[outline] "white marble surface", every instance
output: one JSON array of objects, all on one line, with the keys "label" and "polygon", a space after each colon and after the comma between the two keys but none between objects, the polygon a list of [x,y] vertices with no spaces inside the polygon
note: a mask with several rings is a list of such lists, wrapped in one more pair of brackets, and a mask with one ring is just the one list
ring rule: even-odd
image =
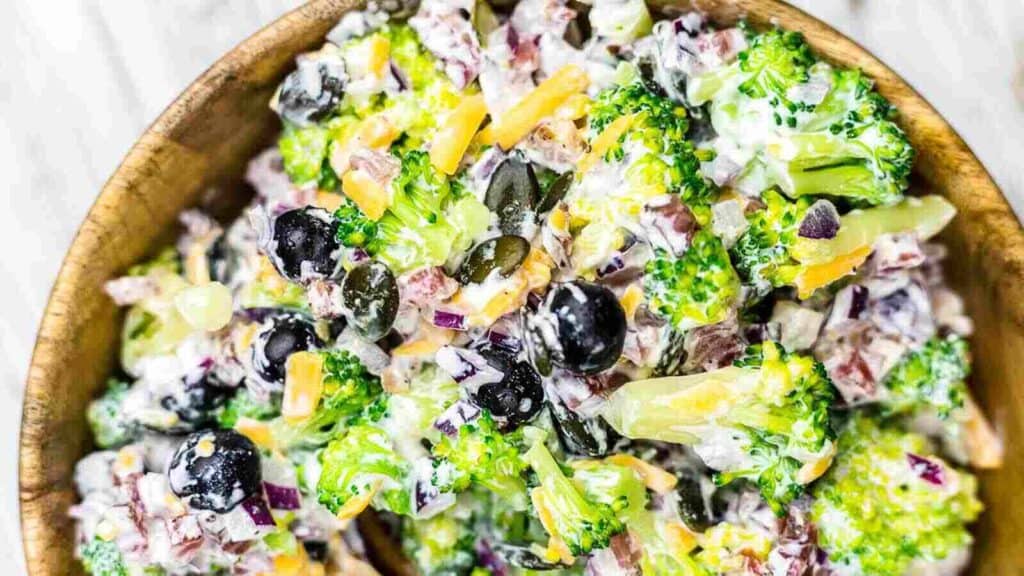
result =
[{"label": "white marble surface", "polygon": [[[61,258],[101,185],[142,130],[200,72],[227,49],[298,2],[294,0],[173,0],[140,2],[129,0],[3,0],[0,4],[0,166],[6,184],[0,192],[0,295],[5,303],[0,319],[0,434],[0,556],[3,574],[24,574],[18,529],[16,492],[17,442],[22,388],[36,329]],[[995,177],[1020,214],[1024,212],[1024,6],[1021,0],[798,0],[794,3],[827,21],[860,42],[904,76],[953,123]]]}]

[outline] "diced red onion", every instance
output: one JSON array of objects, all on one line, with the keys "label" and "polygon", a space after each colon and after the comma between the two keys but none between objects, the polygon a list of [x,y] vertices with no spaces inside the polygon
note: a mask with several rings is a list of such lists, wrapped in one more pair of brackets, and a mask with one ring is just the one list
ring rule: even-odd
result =
[{"label": "diced red onion", "polygon": [[462,426],[467,423],[474,420],[480,415],[481,411],[479,407],[472,403],[464,400],[459,400],[443,412],[434,422],[434,428],[451,437],[455,437]]},{"label": "diced red onion", "polygon": [[514,352],[519,352],[522,348],[522,344],[519,339],[499,331],[491,329],[487,333],[487,339],[493,344],[507,350]]},{"label": "diced red onion", "polygon": [[477,542],[476,549],[477,558],[480,567],[485,568],[494,576],[507,576],[508,572],[508,568],[503,560],[495,553],[487,539],[482,539]]},{"label": "diced red onion", "polygon": [[833,204],[826,200],[818,200],[808,208],[806,215],[800,225],[798,233],[800,237],[812,239],[830,239],[836,236],[840,228],[840,220],[838,212]]},{"label": "diced red onion", "polygon": [[461,331],[466,330],[466,319],[464,315],[456,313],[439,310],[435,310],[433,318],[433,325],[443,328],[447,328]]},{"label": "diced red onion", "polygon": [[369,259],[370,257],[368,253],[363,249],[359,247],[352,249],[349,260],[354,263],[358,263]]},{"label": "diced red onion", "polygon": [[439,462],[425,456],[414,463],[414,502],[416,517],[420,519],[429,518],[449,508],[455,504],[456,498],[454,494],[449,492],[442,493],[433,480],[437,475],[437,469]]},{"label": "diced red onion", "polygon": [[273,484],[268,482],[264,482],[264,488],[268,502],[271,508],[279,510],[298,510],[301,506],[300,492],[297,488]]},{"label": "diced red onion", "polygon": [[444,346],[436,353],[435,358],[437,365],[459,383],[473,391],[478,387],[487,383],[500,382],[503,378],[503,373],[489,365],[484,357],[475,351],[449,346]]},{"label": "diced red onion", "polygon": [[907,461],[913,472],[924,481],[936,486],[943,486],[945,483],[944,472],[942,466],[927,458],[911,453],[907,453]]},{"label": "diced red onion", "polygon": [[603,277],[623,269],[625,265],[621,253],[616,253],[609,261],[598,269],[596,273],[598,277]]},{"label": "diced red onion", "polygon": [[274,526],[275,524],[273,517],[267,504],[261,496],[256,496],[241,503],[242,507],[257,527],[269,526]]}]

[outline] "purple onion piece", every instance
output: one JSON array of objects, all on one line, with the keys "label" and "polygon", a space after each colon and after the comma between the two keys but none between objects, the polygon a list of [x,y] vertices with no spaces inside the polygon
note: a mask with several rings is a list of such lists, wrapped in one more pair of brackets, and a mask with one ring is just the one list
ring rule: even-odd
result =
[{"label": "purple onion piece", "polygon": [[278,510],[298,510],[301,506],[300,492],[297,488],[272,484],[264,481],[264,488],[270,508]]},{"label": "purple onion piece", "polygon": [[826,200],[818,200],[809,207],[799,228],[798,235],[805,238],[814,239],[830,239],[836,236],[840,228],[840,220],[838,212],[833,204]]},{"label": "purple onion piece", "polygon": [[499,331],[491,329],[487,333],[487,338],[489,342],[499,347],[512,352],[519,352],[522,348],[522,344],[519,339]]},{"label": "purple onion piece", "polygon": [[480,567],[488,569],[493,576],[507,576],[508,572],[508,568],[504,561],[495,553],[487,539],[482,539],[477,542],[476,549],[477,556]]},{"label": "purple onion piece", "polygon": [[257,527],[276,526],[269,507],[261,496],[255,496],[243,502],[242,506]]},{"label": "purple onion piece", "polygon": [[596,271],[597,277],[604,277],[618,271],[623,269],[625,267],[625,263],[622,257],[621,253],[616,253],[610,260]]},{"label": "purple onion piece", "polygon": [[369,259],[370,255],[363,249],[358,247],[353,249],[350,255],[350,261],[354,263],[358,263]]},{"label": "purple onion piece", "polygon": [[463,400],[459,400],[443,412],[434,422],[434,428],[451,437],[455,437],[458,433],[459,429],[465,424],[476,419],[481,413],[480,408],[470,402]]},{"label": "purple onion piece", "polygon": [[944,472],[942,466],[927,458],[910,453],[907,453],[907,460],[910,467],[914,473],[924,481],[936,486],[943,486],[945,483]]},{"label": "purple onion piece", "polygon": [[848,312],[848,318],[853,319],[858,319],[867,307],[868,297],[869,293],[868,288],[862,285],[855,284],[851,286],[851,293],[850,308]]},{"label": "purple onion piece", "polygon": [[400,91],[407,91],[411,85],[405,73],[397,64],[393,59],[389,59],[389,69],[391,74],[395,79],[398,85]]},{"label": "purple onion piece", "polygon": [[454,505],[456,499],[453,493],[440,491],[433,481],[439,461],[425,457],[416,461],[414,465],[415,480],[413,489],[416,517],[422,519],[429,518]]},{"label": "purple onion piece", "polygon": [[433,325],[440,327],[463,331],[466,330],[466,319],[464,315],[456,313],[438,310],[435,310],[433,318]]}]

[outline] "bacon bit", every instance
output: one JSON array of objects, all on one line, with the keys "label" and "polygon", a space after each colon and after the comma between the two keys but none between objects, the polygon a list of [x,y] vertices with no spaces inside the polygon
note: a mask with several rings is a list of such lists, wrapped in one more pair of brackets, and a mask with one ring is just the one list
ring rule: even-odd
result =
[{"label": "bacon bit", "polygon": [[124,276],[104,283],[104,290],[117,306],[125,306],[135,304],[145,299],[156,295],[160,292],[158,283],[152,278],[148,276]]},{"label": "bacon bit", "polygon": [[398,282],[401,294],[403,300],[416,306],[421,307],[448,300],[459,290],[459,283],[447,275],[442,267],[424,267],[399,277]]},{"label": "bacon bit", "polygon": [[604,156],[630,128],[635,120],[635,114],[621,116],[605,127],[601,134],[596,137],[592,143],[590,152],[583,157],[577,165],[578,173],[583,174],[595,165],[601,161]]},{"label": "bacon bit", "polygon": [[455,173],[469,145],[487,114],[487,109],[484,98],[481,94],[475,94],[464,98],[449,115],[444,124],[435,134],[429,153],[432,165],[440,171],[446,174],[451,175]]},{"label": "bacon bit", "polygon": [[674,475],[663,469],[627,454],[615,454],[606,458],[608,462],[631,469],[638,474],[645,485],[657,494],[666,494],[674,489],[678,481]]},{"label": "bacon bit", "polygon": [[551,115],[574,95],[585,91],[591,82],[585,71],[578,66],[571,64],[558,70],[503,114],[499,121],[493,123],[480,133],[480,141],[484,144],[492,144],[496,143],[506,150],[511,148],[534,129],[540,121]]},{"label": "bacon bit", "polygon": [[965,399],[964,407],[968,416],[965,423],[965,442],[969,461],[972,467],[980,469],[996,469],[1002,467],[1004,456],[1004,447],[1002,441],[973,398],[969,396]]},{"label": "bacon bit", "polygon": [[268,423],[246,417],[240,417],[237,421],[234,427],[236,431],[250,439],[256,445],[264,449],[272,451],[276,449],[276,443]]},{"label": "bacon bit", "polygon": [[382,480],[379,479],[374,481],[368,490],[364,493],[348,500],[341,508],[336,515],[340,520],[345,521],[354,518],[368,507],[371,501],[382,485]]},{"label": "bacon bit", "polygon": [[389,199],[385,188],[364,170],[354,169],[345,173],[342,179],[342,188],[345,195],[353,201],[368,218],[375,221],[382,217],[389,204]]},{"label": "bacon bit", "polygon": [[308,419],[315,411],[319,403],[323,390],[323,359],[321,355],[307,351],[300,351],[290,355],[286,362],[286,381],[282,401],[282,415],[287,423],[296,424]]},{"label": "bacon bit", "polygon": [[804,299],[809,298],[817,289],[826,286],[842,277],[854,272],[857,267],[863,264],[872,251],[871,246],[864,246],[848,254],[840,256],[828,263],[807,266],[797,277],[795,282],[799,298]]}]

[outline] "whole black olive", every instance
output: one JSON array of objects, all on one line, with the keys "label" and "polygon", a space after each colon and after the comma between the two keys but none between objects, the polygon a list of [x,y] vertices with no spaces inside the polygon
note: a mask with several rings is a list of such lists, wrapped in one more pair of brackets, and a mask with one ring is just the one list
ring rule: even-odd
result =
[{"label": "whole black olive", "polygon": [[178,417],[178,423],[163,432],[178,433],[191,432],[209,427],[215,422],[217,409],[223,406],[234,393],[235,389],[222,386],[213,375],[207,375],[197,382],[186,385],[183,393],[166,396],[159,401],[164,409],[174,412]]},{"label": "whole black olive", "polygon": [[324,54],[314,56],[300,57],[297,62],[297,69],[288,75],[283,82],[278,98],[278,112],[283,118],[296,125],[307,126],[327,117],[334,111],[344,95],[347,79],[344,62],[339,56]]},{"label": "whole black olive", "polygon": [[589,375],[601,372],[613,366],[622,353],[626,331],[626,319],[624,310],[614,294],[608,288],[595,284],[578,280],[560,285],[550,291],[541,308],[528,319],[531,346],[541,349],[543,353],[534,352],[534,356],[547,356],[551,363],[577,374]]},{"label": "whole black olive", "polygon": [[339,247],[330,213],[320,208],[307,207],[284,212],[273,221],[273,231],[272,260],[280,273],[293,281],[300,281],[311,275],[329,276],[334,273],[338,265],[337,254]]},{"label": "whole black olive", "polygon": [[328,543],[324,541],[317,541],[309,540],[301,542],[307,554],[312,561],[317,562],[323,562],[327,559],[328,551]]},{"label": "whole black olive", "polygon": [[378,261],[371,260],[360,263],[348,272],[342,284],[342,301],[347,311],[348,323],[368,340],[377,340],[385,336],[391,328],[397,315],[399,303],[399,292],[396,278],[387,266]]},{"label": "whole black olive", "polygon": [[618,436],[612,428],[599,416],[591,418],[583,418],[571,410],[558,398],[552,398],[549,402],[549,408],[555,428],[562,446],[566,451],[578,455],[598,458],[607,456]]},{"label": "whole black olive", "polygon": [[677,474],[678,480],[676,491],[679,497],[678,504],[679,513],[685,524],[692,530],[699,532],[705,531],[712,523],[711,513],[704,498],[699,477],[692,473]]},{"label": "whole black olive", "polygon": [[544,395],[541,378],[529,363],[518,360],[513,354],[494,346],[485,346],[477,349],[492,367],[502,372],[504,376],[501,381],[481,385],[472,395],[473,402],[504,422],[507,429],[513,429],[534,418],[543,407]]},{"label": "whole black olive", "polygon": [[540,185],[531,164],[513,157],[505,160],[494,172],[485,195],[485,205],[498,216],[500,229],[506,234],[519,234],[522,228],[540,197]]},{"label": "whole black olive", "polygon": [[269,327],[263,330],[254,340],[252,360],[253,366],[260,377],[270,384],[284,384],[287,359],[292,353],[317,348],[323,345],[312,323],[298,314],[286,314],[271,318]]},{"label": "whole black olive", "polygon": [[379,8],[389,16],[389,20],[402,20],[407,19],[416,13],[420,4],[420,0],[380,0],[378,3]]},{"label": "whole black olive", "polygon": [[456,277],[462,284],[483,283],[496,268],[503,277],[511,275],[522,263],[528,255],[530,250],[530,244],[523,237],[512,235],[503,235],[483,242],[474,247],[459,269]]},{"label": "whole black olive", "polygon": [[245,500],[259,493],[261,489],[261,465],[259,450],[248,438],[232,430],[213,430],[192,433],[177,449],[170,462],[168,473],[170,488],[179,497],[189,499],[188,503],[192,508],[223,513],[228,512]]}]

